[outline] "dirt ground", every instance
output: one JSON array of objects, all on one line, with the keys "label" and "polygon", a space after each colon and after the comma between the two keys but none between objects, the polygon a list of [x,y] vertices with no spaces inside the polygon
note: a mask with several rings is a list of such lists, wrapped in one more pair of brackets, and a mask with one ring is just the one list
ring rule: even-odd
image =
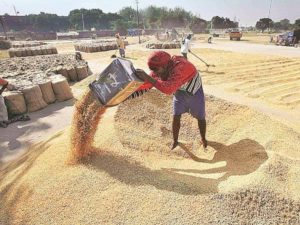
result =
[{"label": "dirt ground", "polygon": [[[199,134],[194,120],[187,114],[183,119],[180,138],[184,144],[170,152],[171,136],[171,99],[155,90],[138,99],[125,102],[118,107],[110,108],[99,125],[94,144],[96,154],[84,164],[72,166],[66,164],[69,152],[70,131],[68,126],[72,116],[73,101],[51,106],[32,115],[33,120],[25,123],[15,123],[9,128],[0,130],[1,161],[9,160],[18,153],[26,153],[3,167],[0,174],[0,224],[300,224],[300,194],[299,190],[300,174],[299,160],[300,128],[300,50],[290,47],[291,55],[281,55],[279,51],[288,52],[280,47],[224,41],[212,45],[220,49],[211,48],[201,39],[195,42],[192,51],[199,56],[215,66],[208,69],[196,58],[189,54],[189,58],[201,72],[206,93],[209,149],[204,152],[199,143]],[[95,73],[101,72],[111,61],[113,51],[83,55]],[[146,69],[146,59],[151,50],[144,48],[143,45],[129,45],[126,54],[136,67]],[[90,77],[72,87],[76,98],[80,98],[87,85],[95,77]],[[71,42],[57,43],[59,53],[75,51]],[[173,54],[178,54],[180,50],[167,50]],[[236,51],[241,45],[245,46],[244,50]],[[27,150],[22,152],[26,146],[34,144]],[[231,45],[232,51],[228,51],[227,47]],[[136,43],[136,39],[129,40]]]}]

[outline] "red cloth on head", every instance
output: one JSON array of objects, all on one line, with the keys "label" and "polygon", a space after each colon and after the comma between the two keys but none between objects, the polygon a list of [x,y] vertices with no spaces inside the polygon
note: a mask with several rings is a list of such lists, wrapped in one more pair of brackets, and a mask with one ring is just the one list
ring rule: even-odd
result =
[{"label": "red cloth on head", "polygon": [[197,76],[197,70],[195,66],[184,58],[185,57],[179,56],[174,56],[170,59],[171,63],[170,65],[171,67],[169,72],[170,74],[166,81],[161,80],[153,71],[150,74],[153,78],[157,80],[155,84],[154,85],[148,81],[143,84],[138,90],[143,90],[152,88],[153,86],[162,92],[166,94],[172,94],[176,92],[181,86],[192,79],[196,74]]},{"label": "red cloth on head", "polygon": [[155,68],[163,67],[166,66],[171,59],[171,55],[164,51],[155,51],[149,56],[148,61],[148,66],[150,69],[154,67]]}]

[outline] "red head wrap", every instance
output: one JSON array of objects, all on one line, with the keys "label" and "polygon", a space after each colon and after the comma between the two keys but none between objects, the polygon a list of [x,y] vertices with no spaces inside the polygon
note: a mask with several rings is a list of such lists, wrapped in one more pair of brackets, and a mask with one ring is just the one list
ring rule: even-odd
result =
[{"label": "red head wrap", "polygon": [[164,51],[155,51],[149,56],[148,61],[148,66],[151,70],[151,68],[156,68],[163,67],[167,65],[171,58],[171,55]]}]

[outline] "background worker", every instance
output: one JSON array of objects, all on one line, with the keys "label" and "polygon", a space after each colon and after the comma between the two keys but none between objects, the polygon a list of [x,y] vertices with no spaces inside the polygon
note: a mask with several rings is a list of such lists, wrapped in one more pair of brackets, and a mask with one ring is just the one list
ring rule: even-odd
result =
[{"label": "background worker", "polygon": [[172,56],[163,51],[154,51],[148,59],[148,66],[151,71],[150,76],[144,71],[140,69],[136,69],[136,75],[141,79],[147,82],[140,87],[138,91],[133,94],[133,97],[138,96],[153,87],[153,86],[165,94],[174,94],[173,101],[173,120],[172,124],[173,138],[172,150],[179,144],[178,139],[180,127],[181,114],[188,112],[198,120],[198,125],[202,143],[205,148],[207,147],[206,132],[205,107],[205,100],[202,85],[201,78],[199,73],[194,65],[181,56]]},{"label": "background worker", "polygon": [[123,38],[120,37],[119,33],[115,35],[118,48],[119,48],[119,51],[120,57],[125,58],[125,44]]},{"label": "background worker", "polygon": [[187,59],[187,53],[190,52],[190,42],[192,35],[190,34],[182,41],[181,48],[181,53],[183,56],[184,57]]}]

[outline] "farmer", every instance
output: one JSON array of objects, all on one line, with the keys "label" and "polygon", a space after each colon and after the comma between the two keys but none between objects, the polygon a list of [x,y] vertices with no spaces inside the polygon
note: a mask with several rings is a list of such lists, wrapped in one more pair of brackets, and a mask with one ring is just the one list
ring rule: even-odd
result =
[{"label": "farmer", "polygon": [[187,59],[187,53],[190,52],[190,41],[192,36],[190,33],[182,42],[181,49],[181,53],[183,56],[184,57]]},{"label": "farmer", "polygon": [[5,128],[7,127],[9,122],[8,121],[8,115],[7,108],[5,104],[4,99],[2,95],[3,91],[7,88],[10,88],[11,86],[8,81],[4,80],[5,79],[0,78],[0,127],[4,127]]},{"label": "farmer", "polygon": [[125,45],[124,41],[120,36],[118,32],[115,36],[116,38],[117,45],[119,49],[119,53],[122,58],[125,58]]},{"label": "farmer", "polygon": [[173,141],[172,150],[179,144],[178,139],[180,127],[181,114],[188,112],[198,120],[198,125],[202,143],[205,148],[207,147],[206,132],[205,107],[205,102],[201,79],[200,75],[194,65],[181,56],[172,56],[164,51],[154,51],[148,59],[148,66],[151,71],[149,75],[140,69],[136,69],[136,75],[142,80],[146,81],[138,91],[132,94],[138,96],[148,90],[153,86],[165,94],[174,94],[173,101],[173,120],[172,125],[173,137]]}]

